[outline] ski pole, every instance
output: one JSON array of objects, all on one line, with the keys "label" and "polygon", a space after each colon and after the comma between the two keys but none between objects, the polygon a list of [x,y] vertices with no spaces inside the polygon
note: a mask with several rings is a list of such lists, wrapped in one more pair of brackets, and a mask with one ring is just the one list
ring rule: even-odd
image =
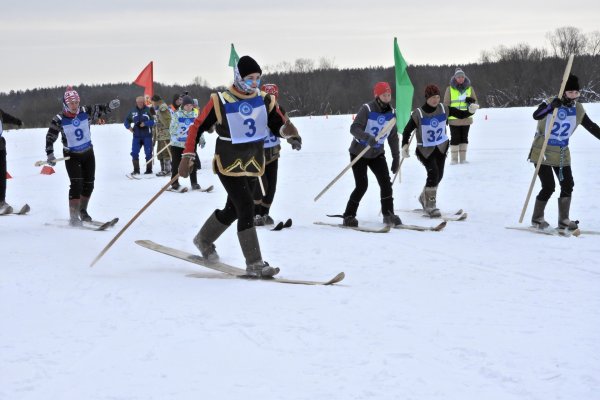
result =
[{"label": "ski pole", "polygon": [[[166,145],[164,148],[155,154],[153,154],[152,158],[146,162],[146,166],[153,161],[153,159],[163,152],[164,151],[170,147],[170,145]],[[169,149],[169,153],[170,155],[170,151]]]},{"label": "ski pole", "polygon": [[[524,205],[520,214],[519,223],[522,223],[529,203],[533,188],[543,160],[552,128],[558,112],[558,108],[554,108],[550,122],[546,127],[544,141],[537,161],[536,166],[529,188]],[[570,73],[574,57],[572,54],[569,58],[563,77],[559,93],[558,98],[562,98],[568,77]]]},{"label": "ski pole", "polygon": [[[362,158],[371,147],[368,144],[336,177],[314,198],[315,203],[327,190],[329,190],[352,166]],[[376,137],[376,141],[380,139],[386,134],[394,127],[396,122],[396,118],[392,118],[391,120],[386,123],[380,132]]]},{"label": "ski pole", "polygon": [[[37,167],[44,165],[49,164],[47,160],[39,160],[41,161],[37,161],[33,164]],[[58,162],[65,161],[70,159],[70,157],[65,157],[61,158],[58,158],[52,161],[54,162]]]},{"label": "ski pole", "polygon": [[141,214],[158,198],[161,194],[167,190],[169,186],[173,183],[179,178],[179,174],[176,174],[173,178],[154,195],[134,216],[117,234],[104,248],[95,258],[90,265],[90,267],[93,267],[118,239]]}]

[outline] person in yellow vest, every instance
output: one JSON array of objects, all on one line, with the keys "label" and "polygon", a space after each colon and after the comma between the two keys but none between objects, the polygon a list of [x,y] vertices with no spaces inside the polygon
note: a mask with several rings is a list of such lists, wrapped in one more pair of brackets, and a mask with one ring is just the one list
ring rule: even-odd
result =
[{"label": "person in yellow vest", "polygon": [[[470,80],[459,66],[451,78],[450,83],[445,92],[443,103],[447,108],[453,107],[459,110],[466,111],[470,104],[477,104],[477,97]],[[472,117],[460,118],[450,116],[448,122],[450,129],[451,138],[450,142],[451,160],[451,164],[464,163],[468,162],[466,156],[468,144],[468,135],[470,126],[473,122]]]}]

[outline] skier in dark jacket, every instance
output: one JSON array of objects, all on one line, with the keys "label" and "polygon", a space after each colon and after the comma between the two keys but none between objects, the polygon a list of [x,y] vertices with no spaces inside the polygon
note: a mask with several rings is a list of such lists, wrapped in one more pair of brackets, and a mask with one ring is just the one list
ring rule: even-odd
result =
[{"label": "skier in dark jacket", "polygon": [[22,126],[22,122],[19,118],[14,117],[0,109],[0,214],[11,213],[13,209],[5,202],[6,192],[6,177],[7,173],[6,154],[7,156],[6,147],[6,139],[2,136],[3,130],[3,124],[13,124],[20,127]]},{"label": "skier in dark jacket", "polygon": [[281,114],[276,111],[277,100],[272,96],[259,90],[262,71],[257,62],[249,56],[242,56],[234,70],[234,84],[225,91],[212,94],[210,99],[189,130],[182,160],[179,167],[179,172],[182,177],[187,177],[195,157],[195,148],[200,134],[216,124],[216,131],[218,135],[213,162],[213,168],[228,194],[225,207],[212,213],[193,240],[203,257],[210,261],[218,261],[214,243],[231,224],[237,220],[238,237],[246,262],[247,275],[258,277],[268,277],[279,273],[279,268],[272,267],[263,261],[254,222],[254,206],[251,177],[260,177],[265,172],[264,142],[269,130],[278,136],[286,138],[299,136],[297,130],[289,120],[285,121]]},{"label": "skier in dark jacket", "polygon": [[370,149],[352,167],[355,183],[355,188],[349,198],[343,217],[343,225],[354,227],[358,226],[356,215],[360,202],[367,190],[368,184],[367,170],[370,169],[374,173],[380,188],[381,209],[384,223],[393,226],[401,225],[402,223],[399,217],[394,214],[393,193],[388,167],[384,151],[384,144],[387,139],[392,155],[391,172],[395,173],[399,167],[399,142],[396,125],[386,134],[377,141],[376,137],[388,122],[395,117],[395,111],[391,104],[391,86],[386,82],[378,82],[373,89],[374,99],[370,102],[362,105],[357,114],[350,128],[350,132],[354,137],[349,149],[351,161],[368,145]]},{"label": "skier in dark jacket", "polygon": [[95,172],[95,157],[91,137],[90,125],[95,122],[106,114],[119,107],[120,101],[115,99],[106,104],[98,104],[90,106],[80,106],[80,98],[77,92],[69,85],[63,97],[63,110],[52,119],[46,137],[46,143],[47,163],[52,166],[56,165],[56,158],[54,154],[54,143],[60,134],[63,147],[63,157],[71,157],[65,163],[70,180],[69,200],[70,220],[70,226],[81,226],[83,221],[91,221],[92,219],[87,211],[90,198],[94,188]]}]

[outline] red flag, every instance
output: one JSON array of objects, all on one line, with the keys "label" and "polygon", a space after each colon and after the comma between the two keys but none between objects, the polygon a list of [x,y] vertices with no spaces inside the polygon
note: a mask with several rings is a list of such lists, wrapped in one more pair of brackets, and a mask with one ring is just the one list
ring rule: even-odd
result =
[{"label": "red flag", "polygon": [[144,87],[144,95],[148,97],[153,97],[153,62],[151,61],[142,71],[134,81],[133,83],[139,86]]}]

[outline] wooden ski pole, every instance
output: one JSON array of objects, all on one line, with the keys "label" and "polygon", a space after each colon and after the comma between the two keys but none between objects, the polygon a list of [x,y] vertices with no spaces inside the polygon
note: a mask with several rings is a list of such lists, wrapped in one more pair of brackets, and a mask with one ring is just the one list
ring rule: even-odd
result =
[{"label": "wooden ski pole", "polygon": [[[37,161],[33,164],[37,167],[48,164],[48,161],[46,160],[39,160],[41,161]],[[58,158],[54,160],[54,162],[58,162],[65,161],[70,159],[70,157],[66,157],[62,158]]]},{"label": "wooden ski pole", "polygon": [[[371,147],[368,144],[336,177],[314,198],[315,202],[328,190],[348,171],[360,158],[366,154]],[[380,132],[376,137],[376,141],[380,139],[389,131],[394,127],[396,122],[396,118],[392,118],[391,120],[386,123]]]},{"label": "wooden ski pole", "polygon": [[[164,148],[157,153],[153,155],[151,159],[147,161],[145,165],[147,166],[148,164],[152,162],[155,157],[156,157],[164,151],[168,149],[170,145],[166,145]],[[168,150],[169,154],[170,154],[170,149],[169,152]]]},{"label": "wooden ski pole", "polygon": [[[400,176],[400,180],[398,181],[401,182],[401,175],[400,175],[401,167],[405,158],[403,157],[400,161],[398,171],[395,173],[394,177],[391,182],[393,186],[394,181],[395,183],[396,178]],[[414,133],[411,133],[411,137],[410,137],[408,145],[410,149],[410,146],[415,135]]]},{"label": "wooden ski pole", "polygon": [[134,216],[117,234],[104,248],[95,258],[90,265],[90,267],[93,267],[118,239],[141,214],[173,183],[179,178],[179,174],[176,174],[173,178],[154,195]]},{"label": "wooden ski pole", "polygon": [[[524,205],[520,214],[519,223],[522,223],[527,209],[535,182],[541,166],[542,160],[544,159],[545,153],[552,128],[558,112],[558,108],[554,108],[550,121],[546,128],[544,140],[532,179],[529,188]],[[561,99],[563,95],[566,83],[570,73],[574,57],[574,55],[570,55],[563,77],[559,93],[557,98]]]}]

